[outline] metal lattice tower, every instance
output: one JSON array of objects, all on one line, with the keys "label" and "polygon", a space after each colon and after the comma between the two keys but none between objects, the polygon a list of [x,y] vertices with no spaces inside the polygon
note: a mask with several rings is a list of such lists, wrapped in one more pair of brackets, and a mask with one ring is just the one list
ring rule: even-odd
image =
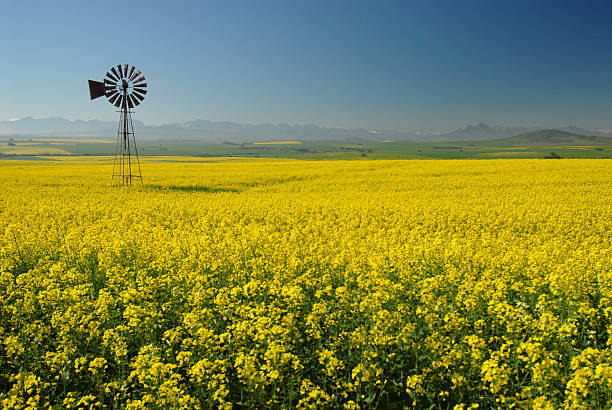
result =
[{"label": "metal lattice tower", "polygon": [[118,178],[122,186],[130,186],[133,179],[140,179],[142,185],[142,178],[131,113],[131,109],[137,106],[144,100],[147,85],[144,75],[133,66],[127,64],[114,67],[106,75],[105,82],[89,81],[90,96],[92,100],[105,95],[109,102],[120,109],[120,117],[117,135],[113,168],[112,183]]}]

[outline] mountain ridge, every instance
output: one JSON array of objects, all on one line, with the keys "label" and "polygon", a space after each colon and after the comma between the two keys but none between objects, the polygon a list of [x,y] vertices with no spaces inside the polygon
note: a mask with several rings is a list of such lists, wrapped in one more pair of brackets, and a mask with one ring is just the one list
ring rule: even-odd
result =
[{"label": "mountain ridge", "polygon": [[545,129],[517,135],[510,137],[499,139],[495,141],[497,144],[516,145],[526,146],[535,145],[555,145],[564,144],[568,146],[585,145],[612,145],[612,136],[584,135],[572,133],[557,129]]},{"label": "mountain ridge", "polygon": [[[134,120],[134,125],[140,138],[184,138],[229,139],[267,138],[274,140],[283,139],[304,139],[321,140],[338,138],[341,139],[402,138],[410,138],[411,133],[400,132],[391,130],[356,129],[323,127],[311,124],[244,124],[225,121],[216,122],[208,120],[198,119],[181,123],[174,123],[159,125],[146,125],[140,121]],[[0,121],[0,136],[31,136],[54,137],[58,136],[107,138],[116,134],[117,123],[113,121],[89,120],[68,120],[60,117],[42,118],[27,117],[15,120]],[[423,131],[415,131],[414,136],[422,135]]]},{"label": "mountain ridge", "polygon": [[[198,119],[180,123],[172,123],[160,125],[147,125],[140,121],[134,119],[134,125],[140,138],[149,139],[172,138],[188,139],[192,138],[208,140],[250,140],[254,139],[275,140],[297,139],[305,141],[334,140],[401,140],[423,142],[481,141],[507,138],[531,132],[546,130],[548,128],[536,127],[489,125],[482,122],[444,133],[434,133],[426,131],[402,131],[359,128],[341,128],[323,127],[312,124],[265,123],[261,124],[244,124],[226,121],[216,121]],[[27,117],[16,120],[0,121],[0,136],[8,137],[21,136],[46,137],[63,137],[114,138],[117,128],[117,122],[98,120],[70,120],[59,117],[42,118]],[[578,135],[591,135],[603,137],[612,137],[612,133],[571,126],[566,126],[554,129]]]},{"label": "mountain ridge", "polygon": [[[465,127],[447,133],[439,134],[426,138],[430,141],[475,141],[504,138],[528,132],[535,131],[543,128],[539,127],[532,127],[512,126],[508,127],[498,125],[490,126],[483,122],[474,125],[469,124]],[[421,139],[422,141],[426,139]]]}]

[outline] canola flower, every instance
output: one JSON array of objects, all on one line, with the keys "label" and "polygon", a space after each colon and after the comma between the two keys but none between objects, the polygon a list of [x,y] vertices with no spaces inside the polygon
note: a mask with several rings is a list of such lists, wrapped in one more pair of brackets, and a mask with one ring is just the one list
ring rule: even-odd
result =
[{"label": "canola flower", "polygon": [[110,188],[108,161],[0,162],[0,401],[3,408],[247,408],[509,408],[611,408],[612,400],[612,162],[604,160],[354,161],[303,162],[297,161],[144,162],[145,188]]}]

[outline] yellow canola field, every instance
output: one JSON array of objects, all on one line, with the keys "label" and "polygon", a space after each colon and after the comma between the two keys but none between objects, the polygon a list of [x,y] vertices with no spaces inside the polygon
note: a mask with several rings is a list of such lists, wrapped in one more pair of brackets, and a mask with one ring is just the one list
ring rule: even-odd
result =
[{"label": "yellow canola field", "polygon": [[603,160],[289,161],[252,161],[208,163],[142,162],[145,187],[110,188],[111,162],[74,160],[37,162],[5,161],[0,163],[0,399],[2,407],[255,408],[476,408],[610,408],[612,404],[612,161]]},{"label": "yellow canola field", "polygon": [[71,153],[63,149],[55,147],[43,146],[31,146],[35,144],[25,143],[27,144],[19,144],[15,146],[8,146],[0,145],[0,154],[13,155],[60,155],[64,154],[67,155]]}]

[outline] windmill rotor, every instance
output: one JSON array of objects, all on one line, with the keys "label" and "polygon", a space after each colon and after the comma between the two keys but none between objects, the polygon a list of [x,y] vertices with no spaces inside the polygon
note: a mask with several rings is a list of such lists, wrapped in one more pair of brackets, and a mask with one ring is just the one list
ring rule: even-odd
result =
[{"label": "windmill rotor", "polygon": [[103,82],[89,80],[90,97],[92,100],[104,96],[108,99],[109,102],[117,107],[122,109],[126,106],[131,109],[139,105],[144,99],[146,92],[147,84],[145,81],[145,76],[134,66],[126,64],[113,67],[107,72]]}]

